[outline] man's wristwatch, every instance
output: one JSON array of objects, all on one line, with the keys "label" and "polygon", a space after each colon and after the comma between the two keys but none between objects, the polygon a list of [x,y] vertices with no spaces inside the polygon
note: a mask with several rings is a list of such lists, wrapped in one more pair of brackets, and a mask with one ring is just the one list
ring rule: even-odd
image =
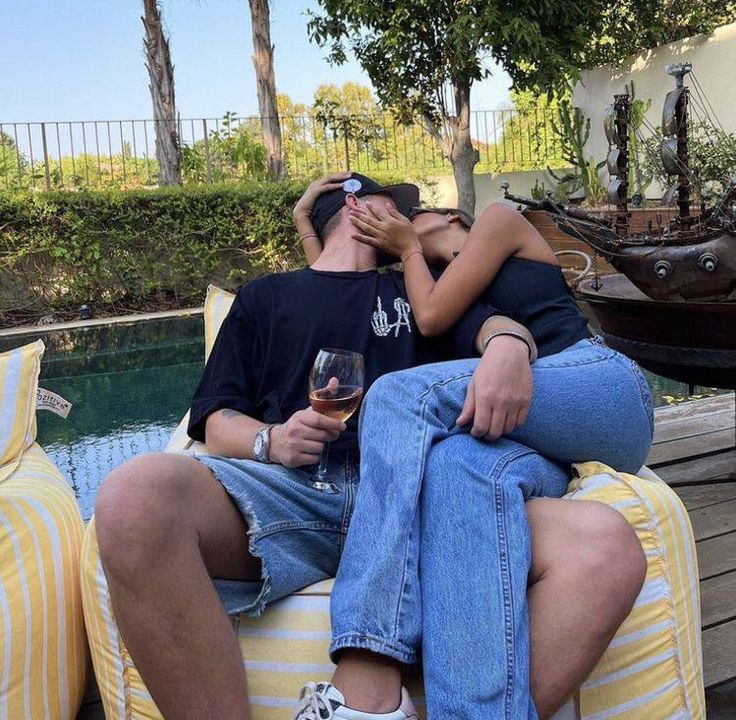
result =
[{"label": "man's wristwatch", "polygon": [[274,424],[270,424],[265,426],[257,432],[254,442],[253,451],[254,459],[260,462],[266,463],[270,462],[269,456],[270,440],[270,431]]}]

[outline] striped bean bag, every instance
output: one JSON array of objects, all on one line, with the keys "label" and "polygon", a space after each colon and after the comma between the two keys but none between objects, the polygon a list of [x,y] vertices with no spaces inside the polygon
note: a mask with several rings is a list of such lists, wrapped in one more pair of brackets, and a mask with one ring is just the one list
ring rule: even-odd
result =
[{"label": "striped bean bag", "polygon": [[[700,615],[695,548],[687,513],[674,492],[646,467],[640,470],[641,477],[617,473],[603,464],[590,462],[574,466],[575,475],[566,497],[572,500],[597,500],[616,507],[635,528],[647,554],[648,568],[646,583],[630,615],[579,694],[556,716],[555,720],[575,720],[612,717],[647,720],[705,718],[700,641]],[[329,677],[333,668],[327,656],[330,634],[329,597],[332,580],[313,585],[271,606],[261,618],[238,617],[234,622],[244,655],[254,720],[288,720],[303,682]],[[83,600],[93,661],[108,720],[141,720],[161,717],[132,662],[115,626],[92,520],[85,536],[82,557]],[[235,296],[210,286],[205,304],[206,355]],[[187,420],[185,416],[171,438],[167,451],[205,450],[201,443],[193,443],[186,434]],[[408,678],[408,685],[421,714],[424,703],[420,679]]]},{"label": "striped bean bag", "polygon": [[36,430],[35,408],[37,380],[44,343],[38,342],[0,355],[0,451],[2,459],[0,466],[0,720],[72,720],[78,713],[86,681],[87,657],[79,576],[79,558],[84,527],[74,495],[56,467],[34,441]]},{"label": "striped bean bag", "polygon": [[[635,528],[645,548],[648,564],[647,580],[632,612],[620,629],[598,665],[575,698],[556,716],[557,720],[620,718],[648,720],[663,718],[705,719],[700,640],[700,618],[695,548],[687,514],[674,492],[658,478],[647,479],[619,473],[594,461],[575,466],[578,476],[571,484],[568,500],[597,500],[616,507]],[[288,720],[301,685],[308,680],[328,678],[333,669],[327,655],[330,635],[329,600],[332,580],[314,585],[271,606],[261,618],[238,617],[233,623],[241,644],[247,674],[254,720]],[[108,720],[136,720],[161,718],[125,648],[114,622],[92,521],[84,538],[82,578],[85,612],[94,666]],[[407,682],[421,713],[424,704],[421,684],[416,676]]]},{"label": "striped bean bag", "polygon": [[616,472],[604,464],[589,462],[573,466],[578,477],[569,485],[567,499],[600,501],[617,509],[635,529],[645,551],[648,567],[644,585],[632,611],[620,628],[603,657],[580,691],[578,701],[581,718],[705,718],[698,564],[693,534],[687,510],[673,490],[646,467],[639,470],[640,477]]},{"label": "striped bean bag", "polygon": [[34,442],[36,434],[36,394],[41,361],[45,347],[42,341],[39,340],[16,349],[0,354],[0,480],[10,475],[19,462],[24,451]]}]

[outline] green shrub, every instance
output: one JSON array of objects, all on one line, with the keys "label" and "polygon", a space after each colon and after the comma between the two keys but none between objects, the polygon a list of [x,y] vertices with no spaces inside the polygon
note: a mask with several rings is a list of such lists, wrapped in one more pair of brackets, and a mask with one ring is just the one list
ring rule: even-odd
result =
[{"label": "green shrub", "polygon": [[292,207],[304,190],[303,182],[123,191],[96,191],[0,194],[0,325],[57,311],[62,317],[88,302],[97,313],[200,304],[204,289],[210,281],[232,289],[250,277],[269,271],[291,269],[303,262],[291,218]]},{"label": "green shrub", "polygon": [[[736,177],[736,134],[727,132],[704,121],[696,121],[689,126],[689,164],[693,172],[693,196],[698,201],[702,190],[714,198],[719,197]],[[660,128],[644,142],[645,158],[645,170],[665,189],[676,181],[676,176],[669,177],[665,172],[660,155],[660,146],[663,138]]]},{"label": "green shrub", "polygon": [[[267,272],[291,270],[304,264],[300,243],[292,223],[292,208],[306,187],[306,181],[130,190],[68,191],[0,193],[0,327],[30,321],[52,313],[58,319],[75,318],[82,303],[91,304],[94,315],[123,314],[134,309],[150,311],[201,304],[206,286],[211,282],[232,290],[248,279]],[[404,179],[382,174],[375,177],[381,183],[395,182]]]}]

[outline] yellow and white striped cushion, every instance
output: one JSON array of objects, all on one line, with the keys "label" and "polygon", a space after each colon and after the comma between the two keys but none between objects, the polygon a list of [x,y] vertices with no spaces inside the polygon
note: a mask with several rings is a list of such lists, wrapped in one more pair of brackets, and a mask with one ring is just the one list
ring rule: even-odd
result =
[{"label": "yellow and white striped cushion", "polygon": [[41,359],[45,348],[41,339],[37,341],[7,352],[0,354],[0,480],[9,475],[13,470],[24,450],[34,442],[36,435],[36,398]]},{"label": "yellow and white striped cushion", "polygon": [[227,315],[236,295],[212,285],[208,285],[204,306],[205,361],[208,359],[221,325]]},{"label": "yellow and white striped cushion", "polygon": [[[210,284],[207,289],[204,307],[205,362],[207,361],[222,323],[227,315],[234,300],[235,295]],[[189,412],[188,410],[172,435],[166,448],[166,452],[182,452],[190,449],[205,453],[205,447],[203,443],[193,441],[187,434],[187,429],[189,422]]]},{"label": "yellow and white striped cushion", "polygon": [[[673,491],[658,479],[648,480],[615,472],[598,463],[585,463],[575,466],[581,477],[571,483],[569,498],[597,500],[616,507],[633,524],[644,545],[649,566],[646,584],[633,610],[578,696],[556,718],[616,718],[649,720],[656,718],[704,718],[702,674],[700,654],[697,570],[692,534],[686,513]],[[309,587],[271,606],[260,619],[241,616],[235,623],[245,660],[254,720],[288,720],[300,687],[306,681],[329,677],[333,668],[327,656],[330,634],[329,599],[332,580]],[[85,535],[82,572],[84,605],[94,666],[108,720],[140,720],[160,717],[115,628],[92,521]],[[414,698],[423,707],[422,684],[415,678],[408,682]]]},{"label": "yellow and white striped cushion", "polygon": [[[330,677],[334,668],[327,655],[330,636],[329,605],[333,579],[315,584],[273,604],[261,618],[255,619],[242,615],[233,622],[245,661],[253,720],[290,720],[299,691],[303,684],[311,680]],[[85,617],[94,668],[107,720],[161,720],[161,716],[135,667],[115,625],[104,573],[100,562],[93,517],[88,526],[83,543],[82,558],[82,586]],[[423,691],[415,677],[408,685],[418,706],[422,708]]]},{"label": "yellow and white striped cushion", "polygon": [[84,528],[79,510],[71,489],[41,448],[35,443],[18,458],[13,471],[0,481],[0,720],[73,720],[79,711],[86,680],[87,658],[79,573],[79,559]]},{"label": "yellow and white striped cushion", "polygon": [[647,479],[615,471],[601,463],[587,462],[573,466],[580,476],[571,483],[567,498],[574,500],[596,500],[617,508],[635,529],[645,551],[648,568],[645,583],[633,609],[579,694],[579,716],[590,720],[611,717],[640,718],[706,718],[703,681],[698,565],[693,533],[686,509],[675,493],[648,469],[642,469]]}]

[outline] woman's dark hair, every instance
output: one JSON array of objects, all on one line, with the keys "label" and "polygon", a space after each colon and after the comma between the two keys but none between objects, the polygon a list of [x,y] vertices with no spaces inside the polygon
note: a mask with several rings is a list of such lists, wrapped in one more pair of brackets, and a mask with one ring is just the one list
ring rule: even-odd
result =
[{"label": "woman's dark hair", "polygon": [[471,214],[456,208],[434,208],[416,207],[411,209],[408,216],[409,220],[413,220],[418,215],[426,213],[434,213],[446,215],[449,214],[456,214],[460,219],[462,225],[469,230],[472,226],[475,219]]}]

